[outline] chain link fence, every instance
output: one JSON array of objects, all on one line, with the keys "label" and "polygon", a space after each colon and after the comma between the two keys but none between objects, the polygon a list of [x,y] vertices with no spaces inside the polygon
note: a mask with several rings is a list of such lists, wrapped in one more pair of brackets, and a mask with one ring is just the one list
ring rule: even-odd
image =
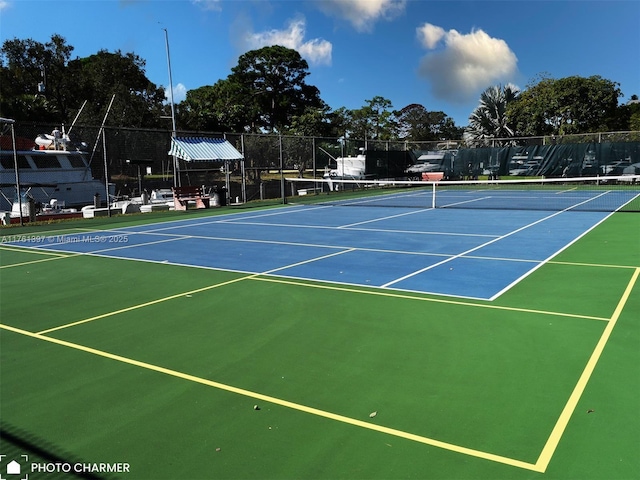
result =
[{"label": "chain link fence", "polygon": [[[440,165],[447,178],[477,178],[482,175],[584,176],[640,173],[640,132],[616,132],[556,137],[539,137],[492,139],[472,148],[461,140],[424,142],[388,141],[259,134],[217,134],[209,132],[176,131],[178,137],[196,136],[227,139],[244,157],[244,161],[226,163],[218,161],[191,163],[169,157],[172,131],[78,125],[65,129],[62,125],[17,123],[12,126],[15,131],[19,179],[16,175],[10,128],[7,124],[2,126],[1,182],[0,210],[10,210],[18,192],[28,191],[41,203],[48,203],[54,198],[71,206],[81,207],[96,202],[96,193],[102,206],[106,205],[108,188],[109,199],[134,197],[160,189],[169,189],[176,184],[204,186],[206,190],[225,189],[229,200],[234,203],[286,198],[284,177],[319,178],[335,169],[337,158],[365,156],[366,178],[402,178],[407,176],[407,168],[419,162],[421,157],[430,152],[446,152]],[[56,130],[69,139],[68,149],[82,151],[83,163],[74,155],[70,161],[28,152],[50,151],[45,142],[53,136]],[[84,189],[82,195],[71,195],[79,182],[91,183],[94,192]],[[179,178],[174,178],[174,162],[179,162]]]}]

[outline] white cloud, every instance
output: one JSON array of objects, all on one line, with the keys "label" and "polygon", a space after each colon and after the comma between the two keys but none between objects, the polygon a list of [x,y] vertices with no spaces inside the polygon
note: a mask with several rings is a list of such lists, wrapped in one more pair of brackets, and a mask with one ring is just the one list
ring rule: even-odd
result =
[{"label": "white cloud", "polygon": [[[179,84],[173,86],[174,103],[178,104],[186,99],[187,89],[185,85],[181,83],[177,83]],[[168,84],[165,88],[165,97],[167,102],[171,102],[171,90]]]},{"label": "white cloud", "polygon": [[10,3],[6,0],[0,0],[0,11],[1,11],[9,7],[10,5]]},{"label": "white cloud", "polygon": [[192,0],[192,2],[196,5],[200,6],[201,8],[205,10],[215,11],[219,11],[223,10],[221,4],[222,0]]},{"label": "white cloud", "polygon": [[435,96],[440,99],[461,103],[471,100],[481,91],[498,82],[505,83],[517,73],[517,57],[504,40],[491,37],[482,30],[475,30],[468,34],[462,34],[454,30],[445,31],[439,27],[430,24],[426,24],[417,29],[419,39],[426,48],[434,50],[441,40],[445,40],[443,48],[427,54],[420,62],[419,75],[430,82]]},{"label": "white cloud", "polygon": [[362,32],[371,31],[376,21],[381,20],[389,20],[394,18],[403,13],[405,9],[406,0],[318,0],[318,7],[327,15],[336,17],[340,19],[345,19],[352,24],[357,31]]},{"label": "white cloud", "polygon": [[326,40],[318,39],[305,40],[306,26],[306,22],[304,18],[298,18],[290,21],[286,29],[282,30],[270,30],[265,32],[255,33],[249,33],[245,35],[244,40],[245,48],[252,49],[257,49],[267,46],[280,45],[298,51],[302,57],[306,59],[310,64],[319,65],[331,65],[332,57],[332,44]]},{"label": "white cloud", "polygon": [[443,28],[433,25],[429,23],[425,23],[423,26],[418,28],[417,32],[419,39],[424,46],[429,49],[433,49],[437,44],[444,36],[446,32]]}]

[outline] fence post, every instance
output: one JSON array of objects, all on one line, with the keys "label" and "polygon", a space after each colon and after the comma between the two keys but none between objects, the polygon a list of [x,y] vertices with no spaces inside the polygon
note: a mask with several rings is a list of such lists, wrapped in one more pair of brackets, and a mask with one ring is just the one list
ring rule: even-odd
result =
[{"label": "fence post", "polygon": [[241,134],[240,140],[241,142],[241,150],[242,154],[241,167],[242,182],[241,180],[242,190],[242,195],[243,203],[247,203],[246,183],[245,160],[244,138],[244,134]]},{"label": "fence post", "polygon": [[280,167],[281,187],[282,203],[285,204],[287,203],[286,198],[285,184],[284,175],[283,150],[282,140],[282,136],[280,133],[279,138],[279,153]]}]

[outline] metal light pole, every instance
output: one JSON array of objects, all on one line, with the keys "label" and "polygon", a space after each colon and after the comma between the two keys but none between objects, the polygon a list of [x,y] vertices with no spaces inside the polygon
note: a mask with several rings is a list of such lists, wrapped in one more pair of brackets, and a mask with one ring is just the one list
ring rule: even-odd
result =
[{"label": "metal light pole", "polygon": [[[165,39],[167,58],[169,80],[170,100],[171,109],[172,129],[172,138],[176,138],[176,130],[175,111],[174,102],[172,74],[169,46],[168,33],[167,29],[164,28],[165,35]],[[174,179],[174,187],[181,185],[179,174],[178,160],[176,155],[173,155]]]}]

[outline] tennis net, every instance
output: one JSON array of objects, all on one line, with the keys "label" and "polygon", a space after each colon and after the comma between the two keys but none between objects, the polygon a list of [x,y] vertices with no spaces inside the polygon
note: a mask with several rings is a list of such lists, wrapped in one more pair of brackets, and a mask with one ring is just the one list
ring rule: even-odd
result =
[{"label": "tennis net", "polygon": [[286,178],[287,203],[295,203],[352,206],[423,208],[445,208],[571,211],[640,212],[640,175],[629,175],[617,177],[594,177],[500,180],[446,181],[348,180],[325,178],[312,179]]}]

